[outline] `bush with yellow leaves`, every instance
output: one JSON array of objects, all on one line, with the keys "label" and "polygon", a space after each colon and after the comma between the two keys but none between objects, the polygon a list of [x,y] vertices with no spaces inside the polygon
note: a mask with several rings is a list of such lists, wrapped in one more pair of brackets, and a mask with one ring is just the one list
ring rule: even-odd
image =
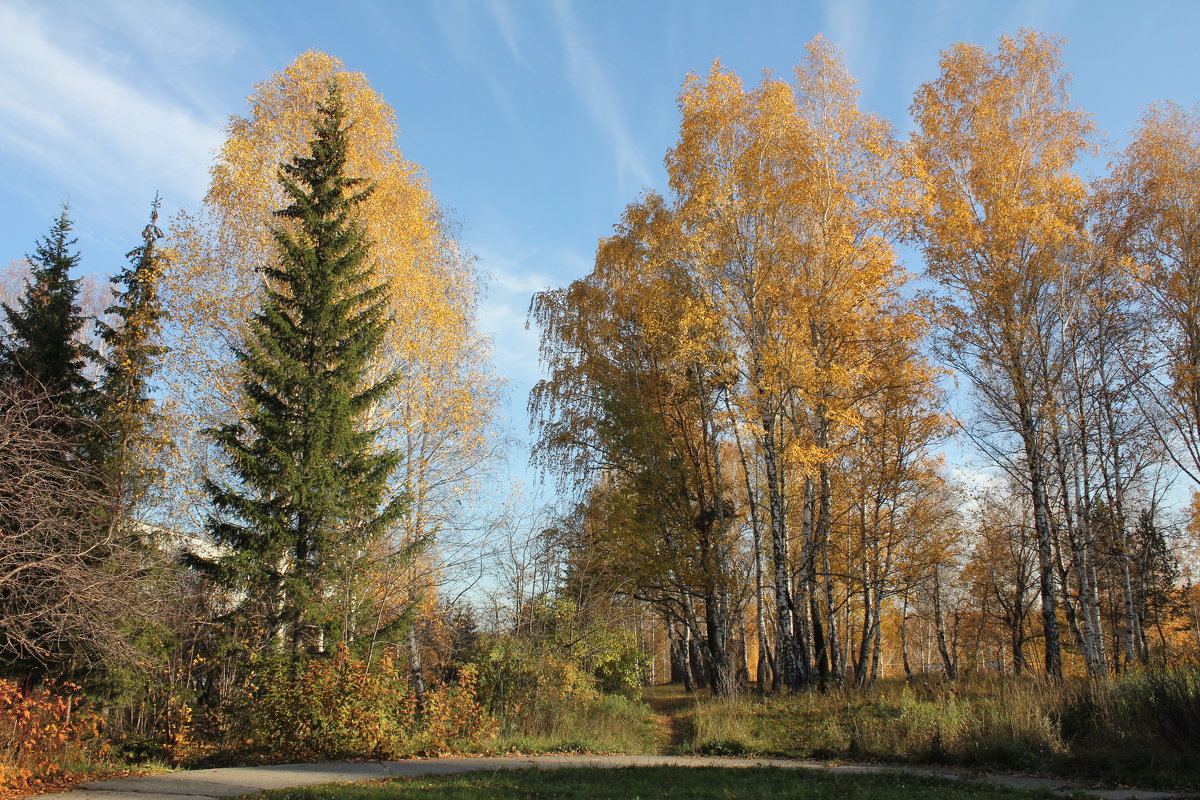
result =
[{"label": "bush with yellow leaves", "polygon": [[476,701],[473,668],[461,669],[457,684],[434,686],[426,692],[423,708],[418,708],[416,694],[389,656],[371,663],[354,657],[343,647],[332,657],[297,664],[285,659],[267,659],[253,666],[238,690],[191,729],[186,750],[176,753],[176,759],[183,762],[275,763],[365,758],[386,759],[422,754],[435,754],[468,749],[494,736],[497,724]]},{"label": "bush with yellow leaves", "polygon": [[68,684],[61,687],[44,686],[33,690],[26,690],[12,681],[0,680],[0,791],[34,791],[73,771],[85,769],[107,748],[100,731],[100,717],[85,706],[75,694],[79,687]]}]

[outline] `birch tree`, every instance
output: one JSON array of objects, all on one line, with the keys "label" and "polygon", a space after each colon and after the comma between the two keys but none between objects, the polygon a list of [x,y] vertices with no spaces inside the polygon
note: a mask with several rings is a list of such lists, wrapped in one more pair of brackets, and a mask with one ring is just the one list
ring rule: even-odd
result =
[{"label": "birch tree", "polygon": [[1049,445],[1047,428],[1059,396],[1063,354],[1057,334],[1062,322],[1062,264],[1083,236],[1086,187],[1071,168],[1090,143],[1093,127],[1089,117],[1071,104],[1057,39],[1026,30],[1017,36],[1002,36],[994,54],[974,45],[960,44],[943,53],[940,77],[919,87],[912,108],[917,127],[911,142],[912,162],[920,196],[914,217],[917,241],[923,249],[929,276],[941,286],[942,355],[968,380],[979,402],[1003,435],[1016,438],[1020,467],[1031,498],[1038,551],[1046,672],[1055,677],[1062,675],[1053,525],[1048,484]]}]

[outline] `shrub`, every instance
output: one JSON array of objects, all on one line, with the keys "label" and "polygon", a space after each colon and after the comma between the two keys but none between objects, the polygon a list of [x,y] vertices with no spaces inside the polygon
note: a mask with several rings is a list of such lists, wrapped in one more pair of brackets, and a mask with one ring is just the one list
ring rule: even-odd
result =
[{"label": "shrub", "polygon": [[[615,679],[606,683],[597,677],[596,671],[568,648],[547,646],[520,637],[506,636],[484,640],[478,658],[479,694],[489,709],[501,722],[501,747],[522,752],[622,752],[643,750],[653,745],[653,733],[647,706],[629,697],[626,673],[619,667],[610,674]],[[601,691],[606,684],[620,689],[619,694]]]},{"label": "shrub", "polygon": [[440,753],[459,749],[493,738],[498,728],[498,723],[477,700],[477,666],[465,665],[458,670],[457,684],[437,686],[427,695],[425,712],[418,738],[420,753]]},{"label": "shrub", "polygon": [[11,681],[0,680],[0,791],[34,791],[57,778],[76,770],[85,768],[106,749],[100,733],[100,718],[72,694],[78,687],[66,684],[61,690],[45,687],[27,692]]},{"label": "shrub", "polygon": [[413,690],[388,656],[371,666],[341,648],[332,658],[314,660],[303,666],[278,657],[254,664],[242,686],[194,729],[194,742],[176,756],[181,761],[227,761],[274,763],[289,761],[321,761],[354,758],[386,759],[466,748],[492,737],[497,725],[474,699],[475,673],[469,668],[461,670],[457,686],[434,686],[427,692],[424,714],[420,713]]},{"label": "shrub", "polygon": [[539,648],[534,644],[515,637],[498,637],[484,643],[477,662],[480,694],[491,713],[502,719],[508,728],[514,726],[527,731],[542,731],[551,726],[553,719],[569,708],[591,702],[598,694],[595,679],[581,668],[567,653],[558,648]]}]

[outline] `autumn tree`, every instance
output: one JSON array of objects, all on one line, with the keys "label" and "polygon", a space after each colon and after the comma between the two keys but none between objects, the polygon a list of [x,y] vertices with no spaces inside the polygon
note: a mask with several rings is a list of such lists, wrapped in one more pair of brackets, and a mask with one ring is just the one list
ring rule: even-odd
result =
[{"label": "autumn tree", "polygon": [[755,435],[736,440],[745,460],[756,465],[745,473],[762,476],[751,489],[752,517],[762,521],[770,547],[777,642],[776,683],[794,689],[841,670],[828,551],[833,515],[832,472],[836,449],[852,429],[886,340],[918,340],[922,328],[896,295],[905,278],[889,243],[898,230],[886,210],[900,184],[895,169],[898,150],[887,122],[858,108],[858,91],[836,48],[819,38],[810,43],[791,84],[768,75],[754,91],[745,90],[737,76],[716,64],[705,79],[690,76],[679,99],[682,115],[680,141],[668,156],[668,171],[685,237],[683,248],[705,298],[730,331],[738,374],[730,408],[755,424]]},{"label": "autumn tree", "polygon": [[1188,112],[1171,103],[1152,105],[1133,134],[1135,140],[1123,151],[1114,171],[1114,189],[1124,215],[1121,242],[1144,268],[1142,284],[1160,333],[1169,389],[1162,400],[1170,404],[1168,418],[1176,434],[1171,440],[1187,457],[1176,460],[1194,478],[1200,462],[1200,373],[1200,279],[1197,274],[1195,205],[1200,201],[1200,176],[1197,172],[1195,155],[1200,146],[1200,123],[1195,112]]},{"label": "autumn tree", "polygon": [[[790,83],[766,75],[758,89],[745,90],[738,76],[716,64],[705,77],[689,76],[680,95],[680,140],[667,156],[670,198],[652,194],[628,208],[615,236],[601,242],[594,272],[568,289],[538,295],[532,314],[543,330],[542,355],[553,376],[532,397],[544,445],[563,445],[549,461],[569,471],[605,470],[605,502],[592,507],[616,517],[604,527],[625,544],[607,551],[629,560],[620,571],[667,587],[671,580],[720,586],[719,594],[697,593],[705,613],[746,604],[736,593],[753,581],[759,684],[795,689],[842,674],[847,657],[843,637],[853,603],[865,614],[855,660],[869,674],[878,658],[882,606],[891,591],[888,573],[905,533],[896,528],[910,483],[928,466],[929,448],[941,432],[940,415],[932,411],[935,373],[919,353],[925,324],[899,293],[906,277],[890,244],[900,230],[890,210],[901,190],[897,145],[886,122],[858,109],[856,89],[835,48],[818,38]],[[862,548],[846,548],[840,541],[851,508],[848,474],[861,477],[857,506]],[[845,577],[848,558],[867,573],[852,589]],[[701,633],[712,663],[723,646],[710,632]],[[683,566],[692,553],[715,555],[703,568]],[[655,530],[646,520],[675,520]],[[714,538],[699,528],[716,521]],[[637,542],[656,542],[638,555]],[[765,615],[772,614],[773,646]]]},{"label": "autumn tree", "polygon": [[218,512],[210,523],[211,534],[229,551],[214,562],[218,574],[232,588],[244,590],[263,616],[268,637],[289,639],[293,655],[301,646],[307,625],[326,631],[340,621],[327,613],[327,595],[335,591],[338,561],[386,537],[403,512],[405,498],[389,490],[389,481],[401,458],[395,450],[377,447],[378,429],[367,420],[368,412],[396,383],[395,375],[374,376],[368,371],[385,340],[389,323],[385,287],[372,269],[366,237],[354,214],[372,188],[346,174],[348,143],[346,112],[336,84],[317,110],[310,156],[295,158],[280,169],[280,182],[291,202],[277,214],[296,226],[275,231],[280,259],[264,270],[268,283],[262,308],[251,319],[248,343],[236,353],[243,372],[244,415],[211,433],[233,467],[236,483],[210,482],[208,487]]},{"label": "autumn tree", "polygon": [[1138,275],[1138,287],[1148,315],[1146,329],[1151,332],[1156,347],[1139,359],[1130,357],[1144,393],[1138,402],[1153,409],[1159,437],[1173,461],[1196,485],[1200,485],[1200,264],[1197,208],[1200,203],[1200,168],[1196,167],[1200,146],[1200,115],[1167,101],[1150,105],[1133,132],[1131,141],[1118,155],[1109,178],[1102,185],[1101,235],[1115,256],[1132,260]]},{"label": "autumn tree", "polygon": [[[932,537],[931,529],[946,526],[947,491],[938,456],[932,451],[946,436],[947,422],[940,409],[944,399],[934,380],[935,371],[919,355],[917,342],[897,338],[881,350],[879,362],[891,364],[874,376],[875,389],[860,407],[859,417],[836,464],[836,499],[847,535],[845,548],[846,636],[857,623],[858,642],[846,656],[859,686],[874,682],[879,675],[883,648],[883,621],[887,605],[912,587],[901,568],[905,565],[918,580],[928,572],[915,563],[924,557],[923,541]],[[859,620],[850,619],[850,609],[856,602]]]},{"label": "autumn tree", "polygon": [[1047,435],[1060,394],[1064,354],[1058,334],[1064,321],[1066,283],[1058,279],[1083,236],[1085,186],[1070,169],[1087,147],[1093,128],[1089,117],[1071,105],[1060,60],[1061,41],[1028,30],[1017,36],[1002,36],[995,54],[973,45],[957,44],[942,56],[940,77],[919,87],[912,108],[917,127],[911,142],[912,163],[921,196],[913,219],[930,277],[941,285],[942,355],[971,383],[982,410],[998,432],[1017,439],[1019,466],[1030,494],[1038,553],[1046,672],[1057,677],[1062,671],[1054,538],[1048,470],[1052,452]]},{"label": "autumn tree", "polygon": [[973,518],[973,541],[967,568],[967,579],[974,584],[979,613],[998,626],[1007,649],[1012,671],[1018,676],[1031,670],[1025,647],[1032,634],[1030,622],[1033,617],[1037,585],[1036,537],[1032,535],[1029,499],[1018,484],[1012,492],[1006,487],[985,492],[975,499]]},{"label": "autumn tree", "polygon": [[125,513],[143,499],[160,474],[155,465],[159,452],[164,446],[150,384],[164,349],[158,342],[165,312],[158,294],[165,256],[158,244],[164,235],[157,225],[161,201],[157,196],[152,204],[150,218],[141,235],[142,242],[127,254],[130,263],[113,279],[120,287],[112,305],[106,309],[107,320],[97,321],[99,340],[103,344],[97,402],[98,424],[95,432],[99,438],[97,458],[110,492],[116,501],[119,513]]},{"label": "autumn tree", "polygon": [[721,325],[692,293],[690,279],[674,250],[677,235],[672,212],[656,194],[628,207],[616,234],[600,244],[592,274],[566,288],[537,294],[531,312],[542,331],[541,356],[551,376],[536,386],[529,405],[540,434],[536,458],[542,464],[586,483],[602,479],[607,502],[609,534],[601,545],[630,572],[632,593],[652,600],[704,643],[705,660],[716,695],[732,696],[737,690],[731,651],[734,623],[732,549],[737,530],[732,488],[721,457],[722,436],[718,412],[721,387],[728,383],[727,368],[721,353]]}]

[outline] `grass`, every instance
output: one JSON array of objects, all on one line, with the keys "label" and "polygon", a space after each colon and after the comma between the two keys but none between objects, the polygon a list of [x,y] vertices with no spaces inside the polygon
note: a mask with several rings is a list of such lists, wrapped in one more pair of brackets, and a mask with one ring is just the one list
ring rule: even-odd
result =
[{"label": "grass", "polygon": [[1027,800],[1048,795],[1011,789],[903,775],[844,775],[763,767],[741,768],[640,767],[614,769],[572,768],[549,771],[524,770],[466,773],[460,775],[393,779],[384,781],[271,791],[249,796],[255,800],[464,800],[501,800],[505,798],[573,800],[587,798],[630,800],[634,798],[789,798],[793,800],[822,800],[833,797],[846,800],[892,800],[898,797],[914,800]]},{"label": "grass", "polygon": [[680,751],[708,755],[768,755],[890,762],[946,764],[985,769],[1050,772],[1113,782],[1200,789],[1200,671],[1139,673],[1099,682],[1050,683],[991,678],[950,683],[938,680],[884,683],[874,689],[815,691],[784,698],[697,701],[691,714],[692,736]]},{"label": "grass", "polygon": [[502,727],[496,739],[485,744],[480,752],[545,754],[554,753],[648,753],[657,751],[658,729],[652,718],[650,708],[641,702],[618,695],[596,693],[576,698],[575,702],[557,707],[553,712],[533,715],[518,715],[502,720]]}]

